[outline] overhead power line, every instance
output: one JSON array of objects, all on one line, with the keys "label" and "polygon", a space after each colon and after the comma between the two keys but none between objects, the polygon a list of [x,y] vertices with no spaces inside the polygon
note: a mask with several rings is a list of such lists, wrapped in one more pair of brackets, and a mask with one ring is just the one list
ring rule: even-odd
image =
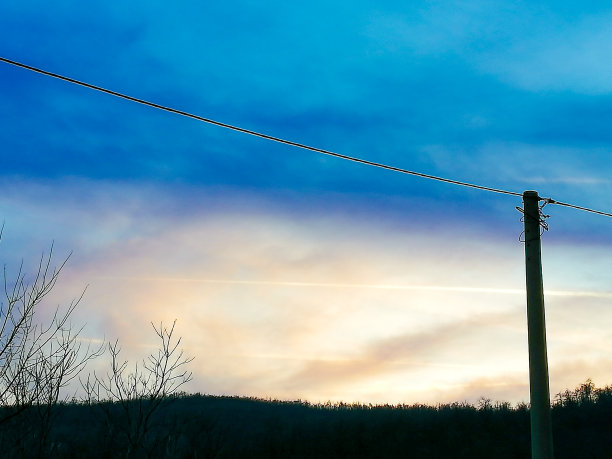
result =
[{"label": "overhead power line", "polygon": [[[187,112],[151,102],[68,77],[5,58],[0,56],[0,61],[35,72],[85,87],[131,101],[214,125],[257,137],[303,149],[366,165],[433,180],[456,185],[497,193],[521,197],[522,193],[504,190],[441,177],[401,168],[346,155],[288,140],[236,126],[200,116]],[[549,198],[541,198],[549,203],[560,205],[611,217],[612,214],[570,204],[559,202]]]},{"label": "overhead power line", "polygon": [[609,213],[588,208],[567,203],[556,201],[550,198],[540,198],[540,200],[544,200],[548,203],[573,208],[575,209],[593,213],[605,216],[612,217],[612,213]]},{"label": "overhead power line", "polygon": [[337,153],[269,135],[214,120],[196,115],[180,110],[158,104],[117,92],[61,75],[0,57],[0,61],[72,83],[135,102],[214,125],[269,140],[339,158],[367,165],[448,183],[499,193],[517,196],[522,196],[522,194],[445,178],[404,169]]},{"label": "overhead power line", "polygon": [[487,191],[518,196],[523,194],[464,182],[431,175],[404,169],[337,153],[327,150],[276,137],[196,115],[180,110],[158,104],[117,92],[61,75],[0,57],[0,61],[72,83],[145,105],[194,119],[221,127],[273,141],[335,157],[380,168],[453,184],[470,187]]}]

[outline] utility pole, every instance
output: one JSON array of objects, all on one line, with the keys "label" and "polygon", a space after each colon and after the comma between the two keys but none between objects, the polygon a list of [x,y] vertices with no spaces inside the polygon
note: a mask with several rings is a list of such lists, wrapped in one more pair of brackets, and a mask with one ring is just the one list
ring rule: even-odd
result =
[{"label": "utility pole", "polygon": [[548,371],[543,287],[541,257],[540,216],[539,197],[537,191],[526,191],[523,193],[524,213],[526,279],[527,301],[528,336],[529,360],[531,436],[531,443],[532,459],[553,459],[553,449],[550,398],[549,379]]}]

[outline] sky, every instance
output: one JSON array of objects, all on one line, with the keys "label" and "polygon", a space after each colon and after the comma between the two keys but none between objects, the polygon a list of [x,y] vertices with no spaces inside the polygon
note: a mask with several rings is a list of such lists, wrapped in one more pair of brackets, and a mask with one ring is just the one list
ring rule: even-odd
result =
[{"label": "sky", "polygon": [[[76,326],[84,323],[83,340],[120,341],[125,358],[135,363],[158,345],[151,323],[174,322],[194,375],[186,390],[206,394],[370,403],[443,403],[488,398],[516,403],[529,400],[526,309],[520,197],[457,186],[358,164],[223,129],[0,63],[0,221],[4,223],[0,257],[10,280],[22,262],[31,273],[52,244],[57,265],[71,253],[60,280],[41,310],[42,316],[87,291],[72,318]],[[612,6],[607,2],[437,1],[181,2],[4,0],[0,8],[0,56],[229,124],[375,162],[518,193],[534,189],[545,198],[612,212]],[[543,234],[542,246],[551,395],[591,379],[597,386],[612,384],[612,218],[549,204],[544,209],[550,229]],[[103,357],[92,368],[106,368]]]}]

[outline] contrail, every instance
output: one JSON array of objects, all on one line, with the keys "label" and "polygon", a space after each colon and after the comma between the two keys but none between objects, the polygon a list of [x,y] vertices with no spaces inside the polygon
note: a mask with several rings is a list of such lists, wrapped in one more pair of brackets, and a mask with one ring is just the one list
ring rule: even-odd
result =
[{"label": "contrail", "polygon": [[[496,294],[525,295],[526,291],[522,289],[483,287],[444,286],[428,285],[371,284],[361,283],[338,283],[264,280],[247,280],[200,278],[162,277],[98,276],[97,279],[106,280],[123,280],[149,282],[168,282],[213,284],[278,286],[301,287],[370,289],[420,291],[444,292]],[[600,291],[566,290],[545,290],[545,295],[563,297],[585,297],[612,298],[612,292]]]}]

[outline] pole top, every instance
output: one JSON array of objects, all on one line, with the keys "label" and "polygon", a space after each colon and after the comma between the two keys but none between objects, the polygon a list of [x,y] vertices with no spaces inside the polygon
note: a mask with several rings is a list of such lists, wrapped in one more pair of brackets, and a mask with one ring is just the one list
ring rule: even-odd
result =
[{"label": "pole top", "polygon": [[523,192],[523,198],[531,198],[531,199],[535,198],[539,199],[538,191],[528,190]]}]

